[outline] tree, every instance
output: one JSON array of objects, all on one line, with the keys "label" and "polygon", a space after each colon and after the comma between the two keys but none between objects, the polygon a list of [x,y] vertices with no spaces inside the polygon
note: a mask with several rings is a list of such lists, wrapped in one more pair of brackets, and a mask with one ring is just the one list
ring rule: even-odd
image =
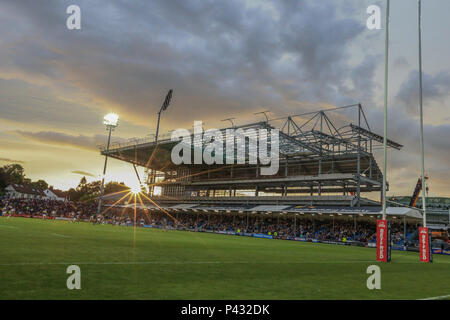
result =
[{"label": "tree", "polygon": [[120,192],[130,189],[122,182],[118,183],[119,182],[110,182],[106,184],[105,183],[104,194],[108,194]]},{"label": "tree", "polygon": [[48,183],[45,181],[41,179],[37,181],[31,183],[32,186],[37,189],[43,191],[47,189],[48,189]]},{"label": "tree", "polygon": [[[99,197],[101,185],[101,181],[99,180],[88,183],[86,177],[82,177],[77,187],[76,188],[72,188],[67,191],[67,196],[70,201],[80,202],[89,201],[95,201]],[[104,191],[104,195],[108,194],[126,191],[129,189],[123,182],[109,182],[105,184]]]},{"label": "tree", "polygon": [[67,192],[67,196],[70,201],[78,201],[80,199],[81,195],[81,193],[73,188],[70,188]]},{"label": "tree", "polygon": [[25,178],[24,169],[21,164],[10,164],[4,166],[0,168],[0,191],[4,190],[5,187],[11,184],[21,184],[25,183],[29,179]]},{"label": "tree", "polygon": [[5,172],[4,173],[3,168],[0,168],[0,193],[6,188],[7,184],[7,176]]},{"label": "tree", "polygon": [[80,181],[80,182],[77,187],[76,189],[77,191],[82,193],[82,194],[86,193],[87,187],[87,180],[85,176],[83,176]]},{"label": "tree", "polygon": [[100,180],[98,181],[94,181],[88,184],[87,187],[87,193],[89,194],[98,195],[100,192],[101,185],[101,181]]},{"label": "tree", "polygon": [[25,179],[25,175],[23,166],[19,164],[10,164],[8,165],[7,165],[2,168],[5,173],[6,173],[8,182],[6,183],[11,184],[23,184]]}]

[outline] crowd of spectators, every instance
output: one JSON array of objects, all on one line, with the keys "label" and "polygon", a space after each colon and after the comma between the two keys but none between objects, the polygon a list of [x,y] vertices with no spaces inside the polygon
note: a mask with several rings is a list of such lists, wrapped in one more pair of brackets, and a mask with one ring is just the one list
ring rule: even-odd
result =
[{"label": "crowd of spectators", "polygon": [[[233,214],[178,212],[166,213],[159,211],[152,211],[140,209],[135,210],[130,208],[111,207],[103,210],[100,215],[96,215],[97,204],[93,203],[82,203],[32,199],[0,199],[0,211],[5,215],[18,215],[43,216],[57,218],[64,218],[74,222],[79,221],[89,221],[97,223],[119,225],[133,225],[136,220],[136,226],[149,226],[170,229],[210,232],[254,233],[268,235],[278,238],[303,238],[307,240],[332,241],[354,241],[366,243],[376,241],[376,229],[375,222],[364,219],[335,218],[315,218],[311,216],[295,217],[289,216]],[[400,224],[393,224],[392,231],[393,242],[400,244],[404,242],[404,226]],[[408,225],[407,234],[416,230],[416,226]]]},{"label": "crowd of spectators", "polygon": [[[347,217],[333,220],[328,217],[320,218],[308,216],[294,218],[290,216],[273,216],[238,214],[177,212],[168,214],[168,213],[137,209],[136,214],[136,225],[140,226],[145,225],[166,229],[186,230],[202,232],[254,233],[268,235],[283,239],[292,238],[303,238],[307,240],[334,241],[344,242],[349,241],[354,241],[366,243],[371,242],[376,242],[376,225],[374,220],[360,219],[354,220]],[[101,218],[103,223],[120,224],[125,225],[134,223],[134,210],[117,208],[108,210]],[[392,239],[394,243],[403,244],[405,240],[403,223],[392,223]],[[413,233],[417,226],[408,224],[406,234]]]},{"label": "crowd of spectators", "polygon": [[78,203],[67,201],[48,200],[36,199],[3,198],[5,199],[0,199],[0,211],[6,215],[23,215],[36,216],[57,217],[61,217],[85,219],[89,219],[95,212],[96,207],[95,204],[89,203]]}]

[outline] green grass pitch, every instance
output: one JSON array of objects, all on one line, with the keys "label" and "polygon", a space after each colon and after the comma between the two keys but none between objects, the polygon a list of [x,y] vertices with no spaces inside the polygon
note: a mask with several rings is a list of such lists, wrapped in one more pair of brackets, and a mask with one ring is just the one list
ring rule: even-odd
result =
[{"label": "green grass pitch", "polygon": [[[418,253],[413,253],[393,251],[392,264],[381,264],[381,290],[368,290],[366,286],[368,265],[377,264],[374,249],[222,235],[214,234],[172,231],[103,225],[93,225],[86,223],[74,224],[63,221],[46,221],[34,219],[0,217],[0,299],[289,299],[416,299],[450,295],[450,257],[434,255],[434,264],[420,264]],[[81,290],[68,290],[66,286],[66,268],[73,263],[81,267]]]}]

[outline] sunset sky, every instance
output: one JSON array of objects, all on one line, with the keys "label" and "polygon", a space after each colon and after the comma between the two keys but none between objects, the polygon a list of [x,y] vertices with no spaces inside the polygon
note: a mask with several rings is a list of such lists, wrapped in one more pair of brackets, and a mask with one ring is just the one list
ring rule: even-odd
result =
[{"label": "sunset sky", "polygon": [[[173,102],[162,117],[161,128],[163,133],[176,128],[191,128],[194,120],[202,120],[207,128],[225,126],[221,119],[235,117],[238,125],[255,119],[254,112],[271,109],[273,118],[361,102],[375,132],[382,133],[383,121],[384,30],[367,30],[367,7],[372,4],[380,5],[384,14],[384,0],[276,0],[272,1],[246,0],[169,0],[129,1],[121,0],[71,1],[2,0],[0,4],[1,35],[0,40],[0,166],[14,162],[22,163],[29,178],[45,180],[56,187],[66,189],[77,185],[83,174],[90,180],[97,179],[102,172],[104,159],[96,147],[106,142],[106,132],[101,120],[107,112],[120,114],[120,125],[113,134],[113,140],[142,137],[155,132],[157,113],[169,88],[174,90]],[[392,195],[411,195],[420,172],[418,101],[417,0],[391,0],[391,29],[389,115],[389,137],[405,146],[402,151],[390,150],[388,178]],[[429,176],[430,196],[450,196],[450,44],[450,0],[424,0],[423,5],[423,46],[426,171]],[[110,160],[107,180],[123,181],[131,186],[137,183],[132,166],[116,160]],[[71,3],[81,7],[81,30],[68,30],[66,9]],[[381,152],[376,161],[382,166]]]}]

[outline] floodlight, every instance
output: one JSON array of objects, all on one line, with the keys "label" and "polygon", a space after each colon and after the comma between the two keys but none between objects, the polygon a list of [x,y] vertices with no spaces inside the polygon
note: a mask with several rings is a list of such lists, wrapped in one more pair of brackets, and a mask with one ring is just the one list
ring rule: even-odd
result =
[{"label": "floodlight", "polygon": [[100,214],[101,210],[103,194],[104,190],[104,184],[106,172],[107,162],[109,149],[111,140],[111,136],[112,132],[118,125],[119,116],[114,113],[110,113],[106,115],[105,114],[103,124],[107,126],[106,127],[109,132],[108,134],[108,138],[105,153],[105,160],[102,179],[98,204],[97,210],[97,214]]},{"label": "floodlight", "polygon": [[160,110],[158,113],[158,118],[156,131],[155,138],[155,142],[159,141],[158,140],[158,137],[160,121],[162,111],[166,110],[168,107],[171,101],[173,92],[173,89],[170,89]]},{"label": "floodlight", "polygon": [[103,123],[108,127],[117,127],[118,123],[119,117],[117,114],[113,113],[109,113],[104,117],[104,121]]},{"label": "floodlight", "polygon": [[174,90],[170,89],[161,108],[161,111],[163,111],[167,109],[169,105],[172,98],[172,95],[173,91]]}]

